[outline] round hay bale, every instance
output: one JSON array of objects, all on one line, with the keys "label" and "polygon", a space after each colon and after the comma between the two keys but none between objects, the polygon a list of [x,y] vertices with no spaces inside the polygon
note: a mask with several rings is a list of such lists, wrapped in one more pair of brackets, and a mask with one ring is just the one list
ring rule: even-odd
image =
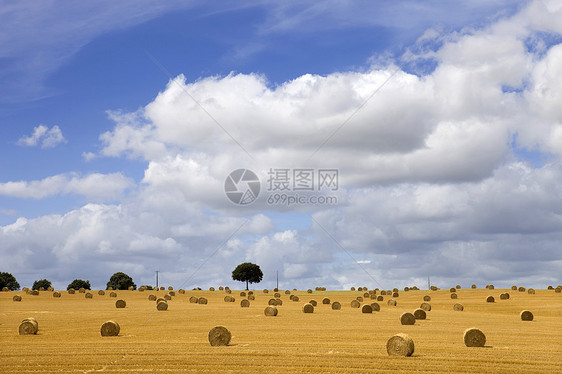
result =
[{"label": "round hay bale", "polygon": [[101,296],[105,295],[105,291],[103,290],[99,290],[98,293],[98,295],[103,295]]},{"label": "round hay bale", "polygon": [[406,288],[405,286],[403,290],[406,292],[408,292],[410,290],[409,287],[406,286]]},{"label": "round hay bale", "polygon": [[551,285],[550,285],[546,288],[549,290],[554,290],[554,287]]},{"label": "round hay bale", "polygon": [[490,297],[489,295],[486,299],[486,302],[490,303],[494,303],[495,301],[494,297],[490,295]]},{"label": "round hay bale", "polygon": [[248,295],[252,295],[255,293],[252,291],[248,291],[247,295],[248,293]]},{"label": "round hay bale", "polygon": [[290,294],[291,294],[290,290],[285,290],[285,294],[289,295]]},{"label": "round hay bale", "polygon": [[356,290],[355,287],[351,287],[350,289],[351,291],[355,291]]},{"label": "round hay bale", "polygon": [[371,296],[369,297],[371,300],[375,300],[377,299],[377,295],[374,293],[369,295]]},{"label": "round hay bale", "polygon": [[272,298],[268,300],[268,305],[272,305],[275,306],[277,304],[276,299]]},{"label": "round hay bale", "polygon": [[322,303],[322,304],[327,305],[331,304],[330,303],[330,299],[328,298],[323,298]]},{"label": "round hay bale", "polygon": [[210,291],[215,291],[215,288],[214,287],[210,287],[209,290]]},{"label": "round hay bale", "polygon": [[431,296],[427,295],[426,294],[423,298],[423,301],[427,302],[431,301]]},{"label": "round hay bale", "polygon": [[363,302],[363,297],[359,296],[355,299],[359,302]]},{"label": "round hay bale", "polygon": [[47,291],[52,292],[54,291],[54,288],[51,286],[50,285],[47,289]]},{"label": "round hay bale", "polygon": [[280,306],[283,305],[283,301],[280,299],[275,299],[276,303],[276,306]]},{"label": "round hay bale", "polygon": [[490,284],[488,287],[488,289],[493,290],[495,289],[494,285]]},{"label": "round hay bale", "polygon": [[456,285],[456,289],[461,289],[461,286],[460,285]]},{"label": "round hay bale", "polygon": [[85,295],[86,300],[87,299],[91,299],[93,298],[93,294],[89,292],[88,291]]},{"label": "round hay bale", "polygon": [[378,311],[376,312],[380,311],[380,306],[379,304],[375,302],[376,303],[371,303],[371,307],[373,311]]},{"label": "round hay bale", "polygon": [[[189,298],[189,302],[192,303],[198,303],[198,298],[194,296],[192,296]],[[227,302],[230,297],[231,296],[225,296],[224,301]]]},{"label": "round hay bale", "polygon": [[420,308],[426,311],[427,313],[427,311],[431,311],[431,304],[425,302],[420,305]]},{"label": "round hay bale", "polygon": [[406,312],[400,316],[400,321],[402,325],[414,325],[415,323],[415,317],[412,313]]},{"label": "round hay bale", "polygon": [[167,304],[167,300],[163,298],[158,298],[156,301],[156,303],[162,302],[166,302]]},{"label": "round hay bale", "polygon": [[308,289],[307,292],[308,293],[312,293],[313,292],[312,289]]},{"label": "round hay bale", "polygon": [[176,295],[175,291],[169,291],[169,295],[173,297],[173,296],[177,296]]},{"label": "round hay bale", "polygon": [[562,291],[562,287],[558,287],[560,286],[556,287],[554,291],[556,292],[554,293],[561,293]]},{"label": "round hay bale", "polygon": [[367,304],[364,304],[361,309],[362,313],[367,314],[372,313],[373,311],[371,305]]},{"label": "round hay bale", "polygon": [[252,300],[251,301],[255,300],[255,295],[249,295],[248,298],[248,300]]},{"label": "round hay bale", "polygon": [[517,290],[518,287],[516,285],[512,285],[514,286],[511,286],[512,291],[513,290]]},{"label": "round hay bale", "polygon": [[368,298],[369,298],[371,294],[367,292],[366,291],[363,295],[363,297]]},{"label": "round hay bale", "polygon": [[219,291],[223,291],[224,289],[224,287],[223,286],[219,286]]},{"label": "round hay bale", "polygon": [[526,291],[525,287],[522,287],[522,286],[518,288],[518,291],[521,292],[525,292]]},{"label": "round hay bale", "polygon": [[12,299],[13,299],[14,302],[21,302],[22,299],[20,295],[14,295]]},{"label": "round hay bale", "polygon": [[111,291],[113,291],[113,287],[107,287],[106,290]]},{"label": "round hay bale", "polygon": [[450,292],[452,293],[456,292],[456,288],[455,287],[451,287],[453,288],[450,288]]},{"label": "round hay bale", "polygon": [[43,287],[39,287],[39,291],[45,291],[45,288]]},{"label": "round hay bale", "polygon": [[161,301],[157,303],[157,310],[160,311],[166,311],[168,308],[168,303],[164,301]]},{"label": "round hay bale", "polygon": [[228,346],[231,340],[231,335],[230,331],[226,328],[222,326],[216,326],[209,331],[208,335],[208,339],[211,346]]},{"label": "round hay bale", "polygon": [[333,310],[341,310],[341,303],[336,301],[331,304],[332,311]]},{"label": "round hay bale", "polygon": [[[358,291],[363,291],[363,288],[362,287],[358,287],[357,290]],[[353,290],[354,290],[354,289],[353,288]]]},{"label": "round hay bale", "polygon": [[351,308],[359,308],[360,306],[360,304],[358,300],[352,300],[350,306],[351,304]]},{"label": "round hay bale", "polygon": [[8,287],[3,287],[2,290],[2,292],[9,292],[10,291]]},{"label": "round hay bale", "polygon": [[115,302],[116,309],[117,308],[125,308],[126,306],[126,301],[121,299],[120,299]]},{"label": "round hay bale", "polygon": [[247,296],[246,292],[242,291],[241,293],[240,291],[240,296],[242,297],[246,297]]},{"label": "round hay bale", "polygon": [[294,298],[293,296],[292,301],[297,302],[300,300],[298,296],[294,295]]},{"label": "round hay bale", "polygon": [[317,301],[313,299],[308,302],[315,307],[317,306]]},{"label": "round hay bale", "polygon": [[399,297],[399,293],[397,292],[393,292],[392,297]]},{"label": "round hay bale", "polygon": [[79,290],[79,293],[85,293],[86,292],[85,288],[79,288],[78,292]]},{"label": "round hay bale", "polygon": [[265,308],[264,312],[265,316],[277,316],[278,314],[278,309],[274,306],[269,306]]},{"label": "round hay bale", "polygon": [[31,292],[31,296],[32,295],[36,296],[39,295],[39,291],[37,290],[32,290]]},{"label": "round hay bale", "polygon": [[393,356],[400,356],[407,357],[411,356],[414,352],[414,344],[413,340],[409,335],[402,333],[398,333],[390,338],[387,342],[386,346],[388,355]]},{"label": "round hay bale", "polygon": [[53,297],[58,298],[62,297],[61,296],[61,293],[57,291],[53,292]]},{"label": "round hay bale", "polygon": [[75,294],[75,290],[71,288],[70,290],[69,288],[68,292],[67,290],[68,294]]},{"label": "round hay bale", "polygon": [[102,324],[100,331],[102,337],[109,336],[118,336],[118,335],[120,331],[120,327],[118,323],[114,321],[110,320]]},{"label": "round hay bale", "polygon": [[476,328],[470,328],[466,330],[465,330],[463,338],[464,342],[467,347],[484,347],[484,346],[486,342],[486,337],[484,333],[480,330]]},{"label": "round hay bale", "polygon": [[232,293],[231,289],[227,288],[225,288],[225,291],[227,294],[231,294]]},{"label": "round hay bale", "polygon": [[458,297],[459,296],[455,293],[451,293],[450,296],[451,299],[457,299]]},{"label": "round hay bale", "polygon": [[280,298],[281,296],[281,294],[277,292],[275,292],[274,295],[275,298]]},{"label": "round hay bale", "polygon": [[207,298],[203,297],[200,297],[198,300],[198,304],[202,305],[206,305],[208,302]]},{"label": "round hay bale", "polygon": [[391,306],[396,306],[397,304],[396,300],[392,299],[389,299],[387,302],[388,305]]},{"label": "round hay bale", "polygon": [[399,292],[399,289],[397,288],[393,288],[392,292],[394,293],[395,292]]},{"label": "round hay bale", "polygon": [[427,316],[426,311],[420,308],[419,308],[415,310],[413,314],[415,318],[416,319],[425,320]]},{"label": "round hay bale", "polygon": [[168,294],[164,295],[164,298],[169,301],[170,300],[172,299],[172,296]]},{"label": "round hay bale", "polygon": [[386,295],[387,294],[385,290],[382,290],[381,293],[381,295]]},{"label": "round hay bale", "polygon": [[246,308],[250,306],[250,304],[249,300],[245,299],[242,299],[240,303],[240,306],[244,308]]},{"label": "round hay bale", "polygon": [[314,306],[312,304],[308,303],[307,303],[303,305],[302,309],[303,313],[313,313],[314,311]]},{"label": "round hay bale", "polygon": [[117,297],[117,293],[113,292],[112,292],[108,295],[111,297]]},{"label": "round hay bale", "polygon": [[19,331],[19,335],[33,335],[37,334],[38,330],[38,323],[35,318],[31,317],[23,320],[20,324],[18,330]]},{"label": "round hay bale", "polygon": [[148,296],[148,300],[151,301],[156,301],[157,298],[156,295],[152,294]]},{"label": "round hay bale", "polygon": [[384,297],[380,295],[378,296],[377,296],[376,300],[379,301],[383,301],[384,299]]},{"label": "round hay bale", "polygon": [[509,294],[507,293],[501,293],[499,297],[501,301],[502,300],[506,300],[509,299]]},{"label": "round hay bale", "polygon": [[476,289],[478,287],[474,284],[472,284],[471,287],[472,289]]},{"label": "round hay bale", "polygon": [[[170,286],[169,285],[168,290],[173,290],[173,288],[174,287]],[[131,287],[132,287],[132,286],[131,285]]]},{"label": "round hay bale", "polygon": [[266,294],[270,291],[268,289],[264,289],[263,292],[264,293]]},{"label": "round hay bale", "polygon": [[463,305],[459,303],[455,303],[453,306],[453,310],[456,311],[463,311],[464,309]]},{"label": "round hay bale", "polygon": [[527,290],[528,294],[535,294],[535,290],[532,288],[530,288]]},{"label": "round hay bale", "polygon": [[532,312],[528,310],[524,310],[520,313],[520,317],[522,321],[532,321],[534,317]]}]

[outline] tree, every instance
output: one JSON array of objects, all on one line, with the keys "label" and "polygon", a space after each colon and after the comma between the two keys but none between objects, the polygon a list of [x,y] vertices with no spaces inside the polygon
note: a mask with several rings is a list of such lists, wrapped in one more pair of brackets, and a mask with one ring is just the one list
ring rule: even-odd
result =
[{"label": "tree", "polygon": [[74,281],[70,283],[67,287],[67,290],[72,289],[70,288],[77,290],[81,288],[88,289],[86,290],[91,290],[90,282],[87,279],[86,281],[79,279],[75,279]]},{"label": "tree", "polygon": [[4,288],[5,287],[12,291],[19,290],[20,286],[16,279],[11,273],[5,272],[0,272],[0,290]]},{"label": "tree", "polygon": [[241,264],[236,267],[232,273],[233,280],[241,281],[246,283],[246,290],[248,290],[248,283],[259,283],[263,278],[263,274],[259,266],[255,264],[246,262]]},{"label": "tree", "polygon": [[40,279],[42,280],[36,280],[33,284],[32,289],[34,290],[38,290],[41,288],[43,288],[45,290],[51,287],[51,283],[49,280],[45,279]]},{"label": "tree", "polygon": [[122,272],[118,272],[114,274],[113,274],[107,284],[107,288],[111,287],[115,290],[127,290],[131,285],[135,290],[136,288],[136,284],[134,283],[132,278],[128,275]]}]

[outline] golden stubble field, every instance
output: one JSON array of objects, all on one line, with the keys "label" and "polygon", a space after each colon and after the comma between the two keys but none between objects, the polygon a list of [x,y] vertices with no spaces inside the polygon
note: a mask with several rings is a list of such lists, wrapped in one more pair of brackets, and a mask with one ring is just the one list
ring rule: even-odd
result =
[{"label": "golden stubble field", "polygon": [[[163,372],[326,373],[562,373],[562,294],[549,290],[537,290],[535,295],[511,290],[457,289],[458,299],[453,301],[448,290],[401,292],[394,307],[387,305],[388,296],[380,303],[382,311],[366,314],[350,307],[350,301],[365,293],[360,291],[291,291],[301,299],[296,303],[281,291],[283,303],[277,317],[266,317],[263,312],[272,294],[257,290],[249,308],[240,308],[240,291],[231,291],[237,302],[224,303],[225,291],[188,291],[171,298],[168,311],[157,311],[155,302],[147,300],[150,293],[162,297],[169,291],[117,291],[118,298],[109,298],[109,292],[102,296],[93,291],[93,299],[86,299],[82,293],[70,294],[62,290],[62,298],[55,298],[46,290],[36,297],[22,292],[0,292],[0,373],[152,373]],[[386,351],[386,342],[393,335],[400,332],[409,334],[415,342],[415,351],[412,357],[390,357]],[[432,309],[425,320],[417,320],[415,325],[405,326],[400,324],[399,317],[404,311],[412,312],[422,304],[424,295],[430,295]],[[232,334],[231,345],[226,347],[211,347],[207,338],[209,330],[216,325],[226,326]],[[467,348],[463,342],[463,331],[476,326],[487,335],[485,348]],[[22,319],[35,316],[39,324],[38,335],[18,336],[18,326]],[[122,329],[118,337],[100,337],[100,327],[106,320],[116,320]],[[313,314],[304,314],[301,309],[311,298],[319,302]],[[343,304],[339,311],[320,303],[324,296]],[[519,314],[524,308],[534,313],[534,321],[521,321]],[[209,301],[207,305],[189,303],[189,296],[206,297]],[[114,303],[119,299],[127,300],[127,308],[117,309]],[[456,302],[464,304],[464,312],[452,311]],[[509,292],[510,300],[499,300],[499,294]],[[485,303],[487,295],[495,296],[496,303]],[[22,295],[22,302],[12,302],[14,294]]]}]

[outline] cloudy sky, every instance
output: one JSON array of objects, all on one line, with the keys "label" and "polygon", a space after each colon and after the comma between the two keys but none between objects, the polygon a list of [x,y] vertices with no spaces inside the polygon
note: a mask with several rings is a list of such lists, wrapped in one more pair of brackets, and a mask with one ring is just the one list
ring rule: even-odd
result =
[{"label": "cloudy sky", "polygon": [[[261,265],[265,278],[256,288],[274,288],[277,271],[281,288],[324,286],[337,289],[359,286],[386,288],[410,286],[427,287],[427,278],[440,287],[479,285],[544,287],[562,283],[562,46],[562,3],[556,0],[444,1],[297,2],[87,1],[0,1],[0,271],[12,272],[23,287],[45,277],[62,289],[75,278],[89,279],[93,287],[102,288],[114,272],[125,271],[139,284],[154,284],[155,271],[159,269],[161,285],[187,288],[225,285],[243,287],[230,277],[238,263],[249,261]],[[258,177],[259,194],[251,204],[234,204],[225,193],[225,180],[236,169],[250,169]],[[236,178],[228,187],[243,193],[252,184]]]}]

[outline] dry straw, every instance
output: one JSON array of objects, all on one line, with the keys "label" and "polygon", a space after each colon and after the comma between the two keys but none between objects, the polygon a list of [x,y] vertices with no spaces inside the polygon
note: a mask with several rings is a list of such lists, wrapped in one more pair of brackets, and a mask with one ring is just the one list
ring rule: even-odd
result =
[{"label": "dry straw", "polygon": [[252,300],[251,301],[255,300],[255,295],[248,295],[248,300]]},{"label": "dry straw", "polygon": [[499,297],[501,301],[502,300],[506,300],[509,299],[509,294],[507,293],[501,293]]},{"label": "dry straw", "polygon": [[215,291],[215,288],[214,287],[210,287],[209,290],[210,291]]},{"label": "dry straw", "polygon": [[246,308],[250,306],[250,304],[249,300],[245,299],[242,299],[240,303],[240,306],[244,308]]},{"label": "dry straw", "polygon": [[240,296],[242,297],[246,297],[247,296],[246,292],[242,291],[241,293],[240,291]]},{"label": "dry straw", "polygon": [[453,305],[453,310],[456,311],[463,311],[464,309],[463,305],[459,303],[457,303]]},{"label": "dry straw", "polygon": [[79,293],[85,293],[86,291],[86,289],[84,288],[79,288]]},{"label": "dry straw", "polygon": [[290,290],[286,290],[285,293],[286,294],[288,295],[291,294]]},{"label": "dry straw", "polygon": [[85,294],[85,298],[90,299],[94,298],[93,297],[93,294],[89,292]]},{"label": "dry straw", "polygon": [[363,297],[359,296],[355,299],[359,302],[363,302]]},{"label": "dry straw", "polygon": [[37,320],[33,317],[28,317],[30,318],[26,318],[20,323],[18,331],[19,331],[19,335],[33,335],[37,334],[38,330],[38,324]]},{"label": "dry straw", "polygon": [[426,311],[427,313],[427,311],[431,311],[431,305],[428,303],[425,302],[420,305],[420,308]]},{"label": "dry straw", "polygon": [[308,289],[307,292],[308,293],[312,293],[313,292],[312,289]]},{"label": "dry straw", "polygon": [[303,305],[302,309],[303,313],[313,313],[314,311],[314,306],[312,304],[308,303],[307,303]]},{"label": "dry straw", "polygon": [[372,306],[368,304],[364,304],[361,309],[362,313],[367,314],[372,313],[373,311]]},{"label": "dry straw", "polygon": [[332,310],[341,310],[341,303],[336,301],[331,304]]},{"label": "dry straw", "polygon": [[105,295],[105,291],[103,290],[99,290],[98,293],[98,295],[102,295],[101,296]]},{"label": "dry straw", "polygon": [[75,294],[75,290],[71,288],[70,290],[69,288],[68,292],[67,290],[68,294]]},{"label": "dry straw", "polygon": [[198,304],[202,305],[206,305],[208,302],[208,300],[204,297],[200,297],[198,300]]},{"label": "dry straw", "polygon": [[399,293],[397,292],[393,292],[392,297],[399,297]]},{"label": "dry straw", "polygon": [[376,303],[371,303],[371,307],[373,311],[378,311],[376,312],[380,311],[380,306],[379,304],[375,302]]},{"label": "dry straw", "polygon": [[293,296],[292,301],[297,302],[300,300],[298,296],[294,295],[294,298]]},{"label": "dry straw", "polygon": [[396,300],[392,299],[391,299],[387,301],[387,304],[390,306],[396,306],[397,304]]},{"label": "dry straw", "polygon": [[275,293],[274,294],[275,299],[276,298],[280,298],[281,296],[281,294],[277,292]]},{"label": "dry straw", "polygon": [[472,289],[476,289],[478,287],[474,284],[472,284],[471,287]]},{"label": "dry straw", "polygon": [[494,303],[495,301],[494,297],[490,295],[490,297],[489,295],[486,299],[486,302],[490,303]]},{"label": "dry straw", "polygon": [[514,285],[510,288],[513,290],[517,290],[518,287],[515,285]]},{"label": "dry straw", "polygon": [[[194,296],[191,296],[189,300],[190,303],[198,303],[198,298]],[[230,297],[231,296],[225,296],[224,300],[225,300],[226,303]]]},{"label": "dry straw", "polygon": [[400,316],[400,321],[402,325],[414,325],[415,323],[415,317],[412,313],[406,312]]},{"label": "dry straw", "polygon": [[315,307],[317,306],[317,301],[313,299],[312,299],[308,302],[311,304]]},{"label": "dry straw", "polygon": [[522,287],[522,286],[518,288],[518,291],[521,292],[525,292],[526,288],[525,290],[525,287]]},{"label": "dry straw", "polygon": [[171,300],[172,298],[173,297],[169,294],[165,294],[167,295],[164,295],[164,298],[167,300]]},{"label": "dry straw", "polygon": [[272,305],[273,306],[277,305],[276,299],[272,298],[270,300],[269,298],[268,305]]},{"label": "dry straw", "polygon": [[535,294],[535,290],[532,288],[530,288],[526,291],[528,291],[528,294]]},{"label": "dry straw", "polygon": [[522,321],[532,321],[534,317],[532,312],[528,310],[524,310],[520,313],[520,317]]},{"label": "dry straw", "polygon": [[121,299],[119,300],[117,300],[115,304],[116,308],[125,308],[126,306],[126,301]]},{"label": "dry straw", "polygon": [[322,303],[323,304],[327,305],[331,303],[329,302],[331,302],[329,298],[323,298]]},{"label": "dry straw", "polygon": [[450,296],[451,299],[457,299],[458,297],[457,293],[451,293]]},{"label": "dry straw", "polygon": [[376,300],[379,301],[383,301],[384,299],[384,297],[379,295]]},{"label": "dry straw", "polygon": [[120,327],[118,323],[114,321],[110,320],[102,324],[101,328],[100,329],[101,336],[105,337],[106,336],[118,336],[118,335],[120,331]]},{"label": "dry straw", "polygon": [[359,308],[360,306],[360,304],[358,300],[352,300],[350,304],[351,308]]},{"label": "dry straw", "polygon": [[425,320],[427,316],[426,313],[426,311],[420,308],[419,308],[415,310],[413,314],[415,318],[416,319]]},{"label": "dry straw", "polygon": [[400,356],[407,357],[411,356],[414,352],[414,344],[413,340],[409,335],[402,333],[398,333],[390,338],[387,342],[386,347],[388,355],[395,356]]},{"label": "dry straw", "polygon": [[157,310],[160,311],[166,311],[168,309],[168,305],[167,302],[163,301],[161,301],[157,303]]},{"label": "dry straw", "polygon": [[157,297],[156,299],[156,295],[152,294],[148,296],[148,300],[151,301],[156,301]]},{"label": "dry straw", "polygon": [[230,331],[226,328],[222,326],[216,326],[209,331],[208,335],[208,339],[211,346],[228,346],[231,340],[231,335]]},{"label": "dry straw", "polygon": [[465,330],[463,338],[464,342],[467,347],[484,347],[486,342],[486,337],[484,333],[480,330],[476,328],[470,328],[466,330]]},{"label": "dry straw", "polygon": [[12,298],[14,302],[20,302],[22,299],[20,295],[14,295],[13,298]]},{"label": "dry straw", "polygon": [[431,296],[427,295],[426,294],[423,298],[423,301],[427,302],[431,301]]},{"label": "dry straw", "polygon": [[455,287],[451,287],[453,288],[450,288],[450,292],[452,293],[456,292],[456,288]]},{"label": "dry straw", "polygon": [[117,293],[115,292],[110,292],[109,296],[112,297],[117,297]]},{"label": "dry straw", "polygon": [[264,312],[265,316],[277,316],[278,314],[278,309],[274,306],[269,306],[265,308]]},{"label": "dry straw", "polygon": [[53,292],[53,297],[58,298],[62,297],[61,296],[61,293],[57,291]]}]

